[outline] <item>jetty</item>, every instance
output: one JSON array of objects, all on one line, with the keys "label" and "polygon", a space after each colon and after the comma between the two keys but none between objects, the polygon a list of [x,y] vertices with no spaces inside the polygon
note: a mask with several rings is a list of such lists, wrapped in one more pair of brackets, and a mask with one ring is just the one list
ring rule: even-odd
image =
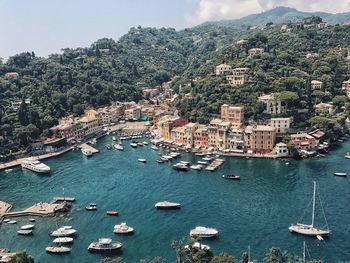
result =
[{"label": "jetty", "polygon": [[0,225],[2,221],[3,221],[4,217],[8,211],[9,212],[12,208],[12,205],[3,201],[0,201]]},{"label": "jetty", "polygon": [[18,253],[10,252],[8,249],[0,248],[0,262],[8,262]]},{"label": "jetty", "polygon": [[32,158],[36,160],[41,160],[50,158],[58,156],[72,150],[73,147],[69,147],[61,151],[49,153],[37,156],[30,156],[18,159],[5,163],[1,163],[0,166],[0,170],[3,170],[11,168],[18,166],[20,166],[22,163],[23,162],[29,158]]},{"label": "jetty", "polygon": [[54,197],[52,201],[51,200],[51,204],[54,204],[62,202],[75,202],[75,198],[73,197]]},{"label": "jetty", "polygon": [[91,146],[86,143],[84,143],[80,145],[80,148],[85,150],[88,151],[89,151],[94,154],[99,152],[100,151]]}]

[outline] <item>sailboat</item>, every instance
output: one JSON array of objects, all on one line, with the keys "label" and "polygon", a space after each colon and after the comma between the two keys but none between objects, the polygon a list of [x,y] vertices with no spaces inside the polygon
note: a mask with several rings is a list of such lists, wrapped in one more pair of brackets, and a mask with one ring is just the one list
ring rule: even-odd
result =
[{"label": "sailboat", "polygon": [[[329,235],[331,231],[329,230],[327,225],[327,229],[323,229],[315,227],[315,218],[316,198],[316,182],[314,182],[313,199],[312,218],[311,223],[310,225],[298,223],[296,224],[292,224],[289,228],[290,231],[293,232],[304,235],[313,236],[325,236]],[[321,206],[322,208],[322,203]]]}]

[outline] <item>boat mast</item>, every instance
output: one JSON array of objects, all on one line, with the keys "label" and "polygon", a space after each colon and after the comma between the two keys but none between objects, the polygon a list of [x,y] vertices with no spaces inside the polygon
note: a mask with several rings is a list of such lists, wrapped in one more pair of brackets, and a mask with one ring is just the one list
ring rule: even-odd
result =
[{"label": "boat mast", "polygon": [[306,250],[306,245],[304,240],[303,245],[303,261],[302,262],[304,263],[305,262]]},{"label": "boat mast", "polygon": [[248,263],[250,262],[250,244],[248,247]]},{"label": "boat mast", "polygon": [[312,216],[312,220],[311,227],[315,226],[314,225],[315,213],[315,208],[316,202],[315,204],[316,200],[316,183],[314,180],[314,184],[313,199],[313,203]]}]

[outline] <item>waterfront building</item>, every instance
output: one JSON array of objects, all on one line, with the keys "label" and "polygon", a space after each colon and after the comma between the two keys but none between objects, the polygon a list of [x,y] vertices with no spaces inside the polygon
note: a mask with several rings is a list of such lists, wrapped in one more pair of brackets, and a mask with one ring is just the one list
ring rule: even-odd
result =
[{"label": "waterfront building", "polygon": [[192,148],[194,144],[194,134],[199,125],[198,123],[194,123],[190,122],[191,123],[188,123],[184,126],[185,130],[185,145]]},{"label": "waterfront building", "polygon": [[188,121],[180,117],[179,117],[167,115],[165,116],[163,116],[158,122],[159,135],[166,140],[170,140],[171,138],[171,132],[173,128],[179,127],[185,125]]},{"label": "waterfront building", "polygon": [[218,125],[223,121],[219,119],[214,119],[212,120],[211,120],[208,126],[208,146],[212,147],[216,149],[217,149],[217,144],[218,138],[217,140],[218,129]]},{"label": "waterfront building", "polygon": [[307,150],[316,149],[318,146],[319,141],[314,137],[306,133],[300,133],[296,134],[292,134],[291,137],[291,141],[296,149],[301,150]]},{"label": "waterfront building", "polygon": [[198,125],[196,130],[194,132],[194,147],[196,148],[203,147],[207,147],[208,145],[208,130],[207,126],[203,125]]},{"label": "waterfront building", "polygon": [[231,122],[233,126],[234,125],[236,126],[240,126],[243,124],[244,120],[244,108],[242,107],[234,106],[230,106],[226,104],[223,104],[221,107],[221,119],[222,121]]},{"label": "waterfront building", "polygon": [[314,90],[318,90],[322,89],[323,83],[323,82],[316,80],[312,80],[311,83],[311,89]]},{"label": "waterfront building", "polygon": [[280,142],[282,143],[277,143],[275,147],[274,148],[274,152],[277,157],[288,157],[289,155],[289,151],[287,145],[287,144]]},{"label": "waterfront building", "polygon": [[260,55],[264,53],[264,49],[262,48],[251,48],[251,50],[250,48],[248,52],[249,56],[250,57],[251,57],[255,55]]},{"label": "waterfront building", "polygon": [[175,142],[178,146],[182,146],[186,144],[185,135],[185,127],[183,126],[179,127],[177,127],[172,129],[171,132],[171,140]]},{"label": "waterfront building", "polygon": [[125,119],[128,120],[139,120],[141,117],[141,107],[137,106],[134,107],[126,109],[124,115],[125,113]]},{"label": "waterfront building", "polygon": [[217,66],[216,65],[215,73],[217,76],[222,75],[228,75],[226,74],[230,73],[231,69],[231,66],[226,64],[221,64]]},{"label": "waterfront building", "polygon": [[62,137],[67,139],[67,141],[74,140],[83,140],[84,138],[85,132],[83,127],[79,121],[78,122],[78,118],[68,117],[59,120],[59,125],[55,126],[50,129],[53,133],[55,136]]},{"label": "waterfront building", "polygon": [[92,111],[88,113],[90,114],[83,117],[78,120],[82,127],[84,131],[84,138],[87,139],[88,139],[94,136],[100,131],[101,131],[101,127],[99,125],[98,120],[97,118],[93,116],[93,112]]},{"label": "waterfront building", "polygon": [[244,151],[244,129],[239,127],[233,126],[229,128],[228,134],[226,140],[226,149],[230,151],[230,152],[243,153]]},{"label": "waterfront building", "polygon": [[244,144],[247,152],[250,153],[260,153],[262,154],[271,152],[275,146],[276,132],[274,127],[263,125],[250,125],[245,128],[244,135]]},{"label": "waterfront building", "polygon": [[286,133],[289,131],[292,120],[292,117],[288,117],[286,118],[272,118],[271,117],[269,126],[273,127],[276,129],[276,133],[281,134]]},{"label": "waterfront building", "polygon": [[266,108],[264,112],[270,114],[278,114],[285,113],[287,109],[287,106],[278,98],[277,94],[271,93],[273,94],[264,95],[259,97],[258,100],[266,104]]},{"label": "waterfront building", "polygon": [[220,150],[228,149],[227,148],[227,141],[229,130],[231,126],[231,123],[226,121],[221,121],[223,122],[218,123],[217,137],[217,139],[215,147],[216,148]]}]

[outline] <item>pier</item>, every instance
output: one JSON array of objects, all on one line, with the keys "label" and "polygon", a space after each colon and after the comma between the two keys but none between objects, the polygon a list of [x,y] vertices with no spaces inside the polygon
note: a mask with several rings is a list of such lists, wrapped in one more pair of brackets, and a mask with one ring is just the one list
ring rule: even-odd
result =
[{"label": "pier", "polygon": [[62,202],[75,202],[75,198],[73,197],[54,197],[52,201],[51,200],[51,204],[54,204]]},{"label": "pier", "polygon": [[94,154],[99,152],[100,151],[91,146],[86,143],[84,143],[80,145],[80,148],[84,149],[84,150],[92,152]]},{"label": "pier", "polygon": [[0,201],[0,224],[1,224],[4,218],[4,217],[8,211],[9,212],[12,208],[12,205],[2,201]]}]

